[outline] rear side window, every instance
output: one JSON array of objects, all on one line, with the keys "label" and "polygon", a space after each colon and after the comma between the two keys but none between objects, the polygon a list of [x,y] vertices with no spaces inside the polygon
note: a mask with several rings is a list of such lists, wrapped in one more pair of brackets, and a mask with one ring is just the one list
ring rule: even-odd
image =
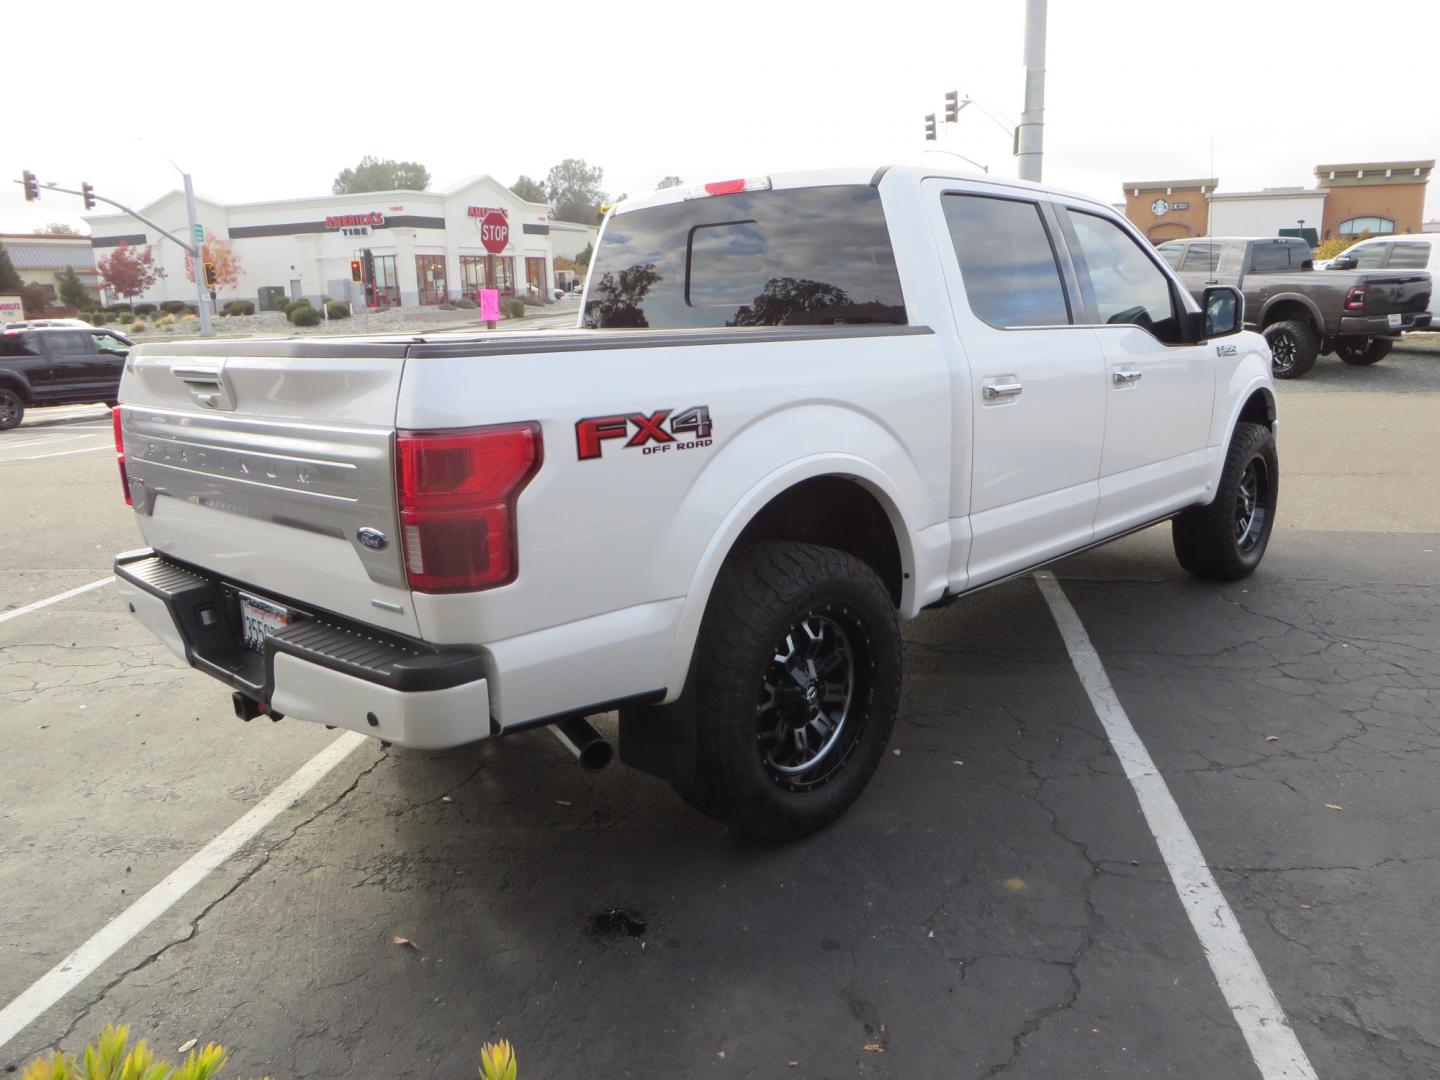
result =
[{"label": "rear side window", "polygon": [[43,355],[40,344],[34,334],[0,333],[0,357],[14,357],[37,356]]},{"label": "rear side window", "polygon": [[54,334],[56,351],[61,354],[68,355],[75,355],[96,352],[91,335],[78,333]]},{"label": "rear side window", "polygon": [[1252,254],[1251,269],[1256,272],[1261,272],[1287,270],[1291,269],[1290,251],[1288,246],[1277,244],[1257,244],[1253,249]]},{"label": "rear side window", "polygon": [[942,200],[947,223],[959,264],[968,301],[974,315],[996,328],[1064,325],[1071,321],[1052,242],[1037,203],[978,195],[946,194]]},{"label": "rear side window", "polygon": [[1209,273],[1213,273],[1218,265],[1220,254],[1220,246],[1216,244],[1201,243],[1191,245],[1187,251],[1182,265],[1180,269],[1187,272],[1194,272],[1201,271]]},{"label": "rear side window", "polygon": [[1179,269],[1179,265],[1185,251],[1184,244],[1169,243],[1158,246],[1157,251],[1165,262],[1173,269]]},{"label": "rear side window", "polygon": [[905,324],[906,316],[894,254],[877,189],[867,185],[841,185],[701,198],[617,215],[610,220],[590,274],[583,322],[586,327],[683,328],[878,323]]},{"label": "rear side window", "polygon": [[1388,268],[1413,269],[1426,269],[1430,254],[1430,244],[1422,242],[1397,242],[1393,246],[1388,263]]},{"label": "rear side window", "polygon": [[1180,342],[1179,321],[1175,315],[1169,280],[1133,238],[1115,223],[1099,215],[1067,209],[1066,213],[1075,233],[1078,244],[1077,260],[1085,269],[1092,301],[1102,324],[1134,324],[1146,330],[1162,342],[1175,344]]}]

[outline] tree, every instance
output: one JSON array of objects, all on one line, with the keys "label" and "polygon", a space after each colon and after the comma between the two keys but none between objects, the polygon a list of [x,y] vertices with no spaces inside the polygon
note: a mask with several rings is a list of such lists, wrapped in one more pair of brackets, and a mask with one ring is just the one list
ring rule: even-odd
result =
[{"label": "tree", "polygon": [[60,277],[59,296],[61,303],[78,308],[84,308],[90,305],[91,299],[90,293],[80,281],[73,268],[67,268]]},{"label": "tree", "polygon": [[581,270],[587,270],[592,259],[593,253],[593,243],[587,243],[587,246],[575,257],[574,261]]},{"label": "tree", "polygon": [[[728,325],[737,326],[767,326],[784,325],[800,314],[817,312],[850,306],[851,302],[846,292],[833,284],[789,277],[769,279],[761,292],[750,304],[740,307]],[[801,318],[796,321],[805,322],[811,321]]]},{"label": "tree", "polygon": [[0,293],[7,293],[11,294],[18,293],[23,283],[2,243],[0,243]]},{"label": "tree", "polygon": [[531,202],[546,202],[545,185],[523,174],[518,177],[515,183],[511,185],[510,190],[520,199]]},{"label": "tree", "polygon": [[599,205],[607,199],[602,187],[603,168],[590,166],[582,159],[570,158],[551,168],[545,186],[549,200],[552,215],[559,220],[589,223],[595,220]]},{"label": "tree", "polygon": [[380,160],[366,154],[355,168],[345,168],[337,177],[332,186],[332,193],[339,194],[396,190],[408,190],[423,191],[428,188],[431,178],[427,169],[417,162],[398,162],[392,159]]},{"label": "tree", "polygon": [[628,328],[645,328],[649,326],[641,303],[647,294],[663,277],[656,272],[654,263],[627,267],[616,273],[606,271],[598,283],[592,284],[591,295],[584,314],[584,323],[587,328],[617,327]]},{"label": "tree", "polygon": [[[243,266],[240,259],[228,242],[208,232],[202,246],[202,261],[213,266],[215,272],[216,290],[234,288],[237,284]],[[185,269],[187,280],[191,282],[196,281],[192,257],[186,256]]]},{"label": "tree", "polygon": [[681,186],[684,182],[679,176],[669,175],[661,179],[657,185],[657,190],[661,190]]},{"label": "tree", "polygon": [[53,222],[46,225],[41,231],[41,235],[74,236],[78,236],[82,235],[78,230],[67,224],[57,222]]},{"label": "tree", "polygon": [[165,275],[163,267],[156,265],[152,250],[148,245],[138,248],[121,243],[111,255],[96,261],[102,285],[122,298],[128,299],[141,295]]},{"label": "tree", "polygon": [[52,286],[36,283],[27,283],[20,286],[19,291],[21,297],[23,314],[28,318],[41,318],[45,316],[54,298],[54,291]]}]

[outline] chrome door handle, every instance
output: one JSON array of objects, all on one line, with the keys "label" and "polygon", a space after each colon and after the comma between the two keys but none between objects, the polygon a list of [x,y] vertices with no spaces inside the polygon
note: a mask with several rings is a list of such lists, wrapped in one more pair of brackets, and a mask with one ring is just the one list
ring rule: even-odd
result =
[{"label": "chrome door handle", "polygon": [[1008,379],[1004,381],[997,380],[987,380],[982,386],[982,395],[985,401],[991,401],[1017,397],[1023,392],[1023,386],[1018,380]]},{"label": "chrome door handle", "polygon": [[1143,373],[1138,371],[1124,370],[1126,371],[1115,371],[1112,376],[1112,382],[1115,387],[1120,388],[1131,386],[1138,382],[1142,377]]}]

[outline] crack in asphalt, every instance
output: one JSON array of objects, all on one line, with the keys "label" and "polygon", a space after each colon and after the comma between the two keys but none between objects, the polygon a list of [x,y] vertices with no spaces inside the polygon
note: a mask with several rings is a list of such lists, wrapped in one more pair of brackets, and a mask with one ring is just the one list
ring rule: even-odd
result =
[{"label": "crack in asphalt", "polygon": [[[54,1039],[19,1055],[19,1061],[27,1061],[40,1054],[57,1051],[110,993],[133,975],[157,962],[172,949],[195,939],[199,935],[201,921],[252,879],[279,852],[304,829],[344,800],[357,789],[361,782],[391,757],[382,748],[378,757],[356,775],[350,783],[332,799],[300,820],[283,835],[264,847],[259,856],[237,879],[190,920],[188,931],[182,936],[168,941],[112,977],[79,1010],[61,1034]],[[259,844],[259,836],[245,847]]]}]

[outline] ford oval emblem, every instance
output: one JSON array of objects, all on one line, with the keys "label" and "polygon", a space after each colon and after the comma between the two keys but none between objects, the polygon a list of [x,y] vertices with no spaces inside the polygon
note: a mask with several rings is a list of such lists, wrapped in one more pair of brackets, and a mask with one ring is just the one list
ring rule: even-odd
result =
[{"label": "ford oval emblem", "polygon": [[356,531],[356,539],[362,545],[372,550],[382,550],[388,545],[388,537],[380,530],[370,527],[362,527]]}]

